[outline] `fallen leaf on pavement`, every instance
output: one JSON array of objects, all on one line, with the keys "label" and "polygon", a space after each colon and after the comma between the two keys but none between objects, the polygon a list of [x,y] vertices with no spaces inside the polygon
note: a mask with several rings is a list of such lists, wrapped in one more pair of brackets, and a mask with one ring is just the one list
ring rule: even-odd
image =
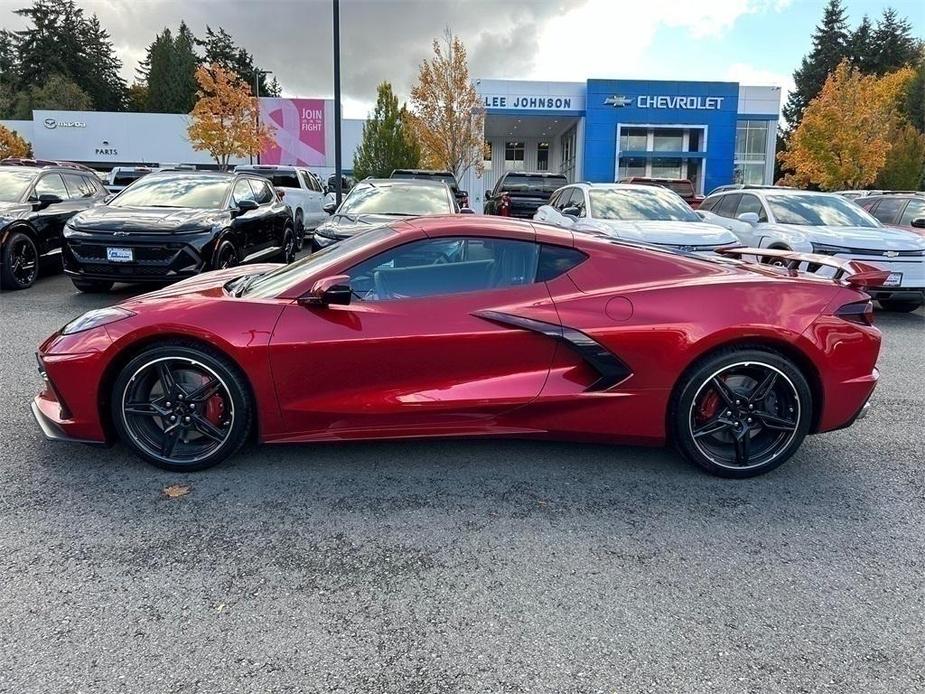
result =
[{"label": "fallen leaf on pavement", "polygon": [[162,490],[164,495],[169,498],[176,498],[184,496],[190,493],[191,489],[189,485],[174,484],[166,487]]}]

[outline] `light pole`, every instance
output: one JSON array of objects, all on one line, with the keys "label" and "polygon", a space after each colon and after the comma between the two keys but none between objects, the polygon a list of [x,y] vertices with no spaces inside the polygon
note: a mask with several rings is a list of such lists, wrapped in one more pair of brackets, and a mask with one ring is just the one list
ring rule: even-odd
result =
[{"label": "light pole", "polygon": [[[259,132],[260,105],[259,102],[259,86],[260,76],[272,74],[272,71],[256,69],[254,71],[254,84],[255,106],[255,124],[256,132]],[[258,150],[257,157],[257,163],[260,164],[260,153]],[[250,163],[253,163],[253,155],[250,158]]]},{"label": "light pole", "polygon": [[333,39],[334,93],[334,120],[335,172],[335,195],[336,205],[340,207],[343,192],[342,187],[341,127],[341,98],[340,75],[340,46],[339,23],[339,0],[333,0]]}]

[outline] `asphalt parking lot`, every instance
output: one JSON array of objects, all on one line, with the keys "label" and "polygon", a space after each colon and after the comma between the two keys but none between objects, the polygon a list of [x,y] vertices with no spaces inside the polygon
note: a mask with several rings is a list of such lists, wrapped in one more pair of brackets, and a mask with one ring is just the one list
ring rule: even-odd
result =
[{"label": "asphalt parking lot", "polygon": [[[78,313],[128,295],[79,296],[61,274],[41,278],[32,290],[0,295],[0,692],[556,692],[771,691],[904,692],[925,690],[925,313],[876,316],[885,337],[881,382],[869,417],[848,430],[809,439],[794,460],[767,476],[743,481],[712,479],[665,450],[515,441],[404,442],[253,448],[214,470],[183,476],[151,468],[120,447],[99,449],[45,442],[27,407],[40,384],[32,353],[41,339]],[[169,500],[161,491],[175,482],[192,485],[189,495]]]}]

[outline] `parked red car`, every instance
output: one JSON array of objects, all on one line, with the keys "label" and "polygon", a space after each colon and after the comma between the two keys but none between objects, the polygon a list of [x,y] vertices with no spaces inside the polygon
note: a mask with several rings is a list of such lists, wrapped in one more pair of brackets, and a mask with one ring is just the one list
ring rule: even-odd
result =
[{"label": "parked red car", "polygon": [[[735,257],[711,259],[512,220],[452,216],[399,221],[347,239],[294,264],[240,267],[208,273],[79,317],[43,342],[37,355],[46,386],[33,402],[33,412],[48,437],[105,444],[119,438],[152,464],[172,470],[201,470],[230,456],[252,435],[266,444],[412,437],[481,436],[541,437],[676,446],[687,457],[718,476],[747,477],[772,469],[792,456],[806,435],[846,427],[861,415],[878,378],[879,331],[871,325],[871,302],[860,289],[872,278],[867,268],[831,258],[766,251],[778,264],[746,263]],[[798,272],[794,268],[807,260],[835,266],[834,280]]]},{"label": "parked red car", "polygon": [[888,225],[897,226],[925,236],[925,193],[887,193],[867,196],[853,201],[869,212],[881,222]]}]

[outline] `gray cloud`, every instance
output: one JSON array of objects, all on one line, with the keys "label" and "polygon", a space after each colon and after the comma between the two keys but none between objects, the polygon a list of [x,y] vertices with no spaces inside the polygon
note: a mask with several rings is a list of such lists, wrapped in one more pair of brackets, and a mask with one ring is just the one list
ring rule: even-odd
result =
[{"label": "gray cloud", "polygon": [[[368,103],[374,100],[376,84],[389,79],[400,94],[407,95],[421,61],[430,55],[430,42],[448,26],[467,44],[472,76],[521,78],[530,67],[538,48],[538,33],[543,24],[583,0],[506,0],[502,3],[485,0],[341,0],[342,89],[346,98]],[[198,36],[204,32],[206,24],[225,27],[262,67],[273,71],[288,96],[330,96],[332,92],[332,60],[331,3],[327,0],[197,0],[182,2],[175,0],[79,0],[82,8],[96,13],[109,32],[125,66],[124,73],[130,79],[147,45],[164,26],[175,28],[182,18]],[[21,20],[11,14],[0,15],[0,25],[19,28]],[[13,7],[29,4],[23,0]]]}]

